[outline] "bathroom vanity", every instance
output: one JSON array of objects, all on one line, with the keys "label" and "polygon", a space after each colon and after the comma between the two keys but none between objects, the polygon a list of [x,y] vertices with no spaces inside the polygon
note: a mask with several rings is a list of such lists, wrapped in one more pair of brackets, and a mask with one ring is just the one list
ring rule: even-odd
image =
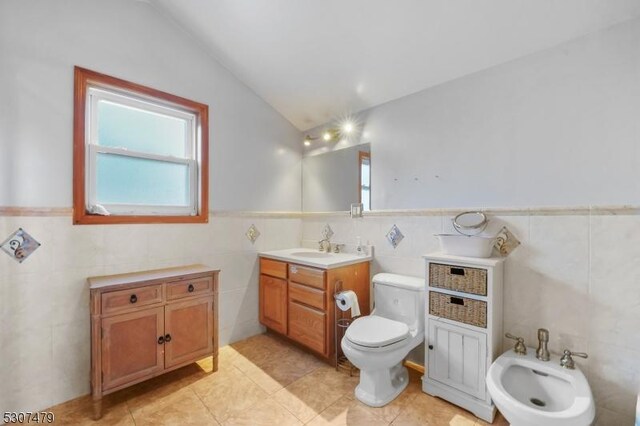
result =
[{"label": "bathroom vanity", "polygon": [[325,253],[309,249],[292,249],[264,252],[260,253],[259,306],[259,321],[270,330],[277,333],[310,350],[330,362],[334,362],[335,347],[334,338],[336,308],[333,297],[335,292],[345,290],[353,290],[357,295],[362,316],[369,314],[370,298],[370,278],[369,265],[371,257],[345,253]]},{"label": "bathroom vanity", "polygon": [[213,371],[217,371],[218,337],[217,329],[218,297],[218,271],[202,265],[189,266],[141,272],[88,278],[91,295],[91,383],[94,406],[94,418],[99,419],[102,414],[101,400],[103,396],[209,356],[213,356]]},{"label": "bathroom vanity", "polygon": [[435,254],[425,256],[426,262],[427,289],[425,335],[425,364],[427,371],[423,379],[423,390],[431,395],[438,396],[470,411],[483,420],[492,422],[496,411],[486,386],[486,374],[491,364],[501,354],[502,330],[503,276],[503,258],[474,258]]}]

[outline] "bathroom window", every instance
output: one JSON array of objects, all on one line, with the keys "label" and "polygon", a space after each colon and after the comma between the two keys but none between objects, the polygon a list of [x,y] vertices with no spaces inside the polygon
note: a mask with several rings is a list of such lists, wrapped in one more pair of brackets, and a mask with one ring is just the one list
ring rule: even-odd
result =
[{"label": "bathroom window", "polygon": [[202,104],[102,74],[76,67],[75,72],[74,150],[74,224],[122,223],[167,223],[206,222],[208,217],[208,106]]}]

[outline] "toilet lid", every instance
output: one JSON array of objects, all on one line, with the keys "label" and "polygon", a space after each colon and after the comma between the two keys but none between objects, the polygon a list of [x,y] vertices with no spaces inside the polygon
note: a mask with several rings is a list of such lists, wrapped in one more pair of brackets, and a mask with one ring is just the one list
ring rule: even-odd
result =
[{"label": "toilet lid", "polygon": [[356,344],[367,347],[380,347],[389,345],[406,339],[409,335],[409,327],[404,323],[373,315],[356,319],[347,329],[345,335],[348,340]]}]

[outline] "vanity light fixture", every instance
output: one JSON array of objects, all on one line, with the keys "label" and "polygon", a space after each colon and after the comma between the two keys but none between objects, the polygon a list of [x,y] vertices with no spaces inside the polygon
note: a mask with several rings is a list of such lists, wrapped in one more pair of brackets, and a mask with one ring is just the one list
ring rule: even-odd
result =
[{"label": "vanity light fixture", "polygon": [[346,118],[338,121],[335,125],[335,127],[331,127],[323,130],[320,136],[305,135],[303,142],[304,146],[310,146],[312,142],[321,138],[326,142],[339,141],[343,139],[347,139],[355,133],[358,127],[358,124],[350,118]]}]

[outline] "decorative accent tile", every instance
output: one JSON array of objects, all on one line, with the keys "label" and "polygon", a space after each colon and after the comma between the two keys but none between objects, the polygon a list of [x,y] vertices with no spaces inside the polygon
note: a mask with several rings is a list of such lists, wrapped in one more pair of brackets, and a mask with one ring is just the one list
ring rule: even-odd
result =
[{"label": "decorative accent tile", "polygon": [[509,230],[506,226],[503,226],[499,233],[498,233],[496,242],[494,246],[501,256],[504,257],[508,256],[513,250],[518,247],[521,243]]},{"label": "decorative accent tile", "polygon": [[394,248],[395,250],[402,240],[403,240],[404,236],[398,227],[394,224],[390,230],[386,235],[386,237],[389,242]]},{"label": "decorative accent tile", "polygon": [[2,250],[15,260],[21,263],[29,257],[41,244],[21,228],[19,228],[3,242],[1,246]]},{"label": "decorative accent tile", "polygon": [[329,225],[330,224],[326,224],[322,231],[322,234],[323,238],[329,240],[334,234],[333,230],[332,229]]},{"label": "decorative accent tile", "polygon": [[253,223],[249,228],[245,234],[252,244],[256,243],[255,242],[261,234],[257,228]]}]

